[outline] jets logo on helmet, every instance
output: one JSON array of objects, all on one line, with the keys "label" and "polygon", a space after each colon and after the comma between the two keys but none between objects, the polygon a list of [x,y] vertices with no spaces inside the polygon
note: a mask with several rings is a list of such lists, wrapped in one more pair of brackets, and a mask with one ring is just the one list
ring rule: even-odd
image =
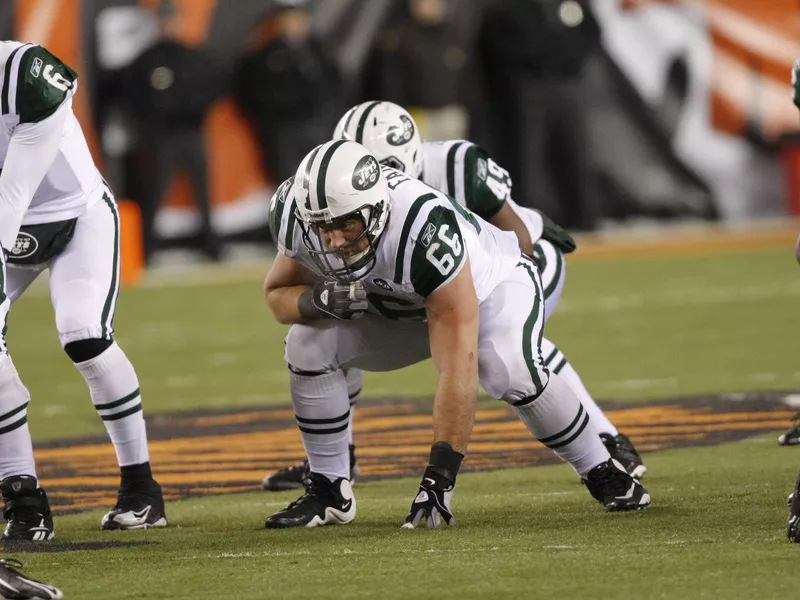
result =
[{"label": "jets logo on helmet", "polygon": [[410,142],[415,132],[415,126],[410,117],[403,114],[398,116],[403,126],[399,127],[395,126],[390,129],[386,139],[389,144],[393,146],[399,146]]},{"label": "jets logo on helmet", "polygon": [[376,159],[371,155],[367,155],[357,164],[352,178],[352,185],[356,190],[363,191],[372,187],[377,183],[380,167]]},{"label": "jets logo on helmet", "polygon": [[[376,246],[388,219],[389,199],[387,182],[376,158],[364,146],[351,141],[340,139],[318,146],[303,159],[293,182],[297,215],[303,234],[303,242],[320,271],[341,281],[354,281],[363,277],[374,267]],[[363,230],[356,238],[337,248],[326,248],[321,232],[339,228],[353,220],[360,220]]]},{"label": "jets logo on helmet", "polygon": [[336,126],[333,138],[339,140],[351,140],[364,145],[380,163],[400,170],[412,177],[417,178],[421,177],[423,164],[422,141],[416,124],[410,114],[402,107],[390,102],[371,101],[358,105],[347,111]]}]

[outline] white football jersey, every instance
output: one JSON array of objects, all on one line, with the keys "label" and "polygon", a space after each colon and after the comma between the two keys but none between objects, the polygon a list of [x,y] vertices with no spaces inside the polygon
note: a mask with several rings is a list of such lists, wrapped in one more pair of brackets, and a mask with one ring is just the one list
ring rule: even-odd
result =
[{"label": "white football jersey", "polygon": [[420,179],[432,187],[443,192],[487,221],[492,219],[506,202],[522,218],[528,229],[533,243],[537,242],[543,231],[543,223],[541,214],[534,210],[518,206],[511,198],[512,182],[508,172],[491,159],[481,147],[464,140],[451,140],[440,142],[426,142],[422,144],[423,162],[423,170]]},{"label": "white football jersey", "polygon": [[[63,129],[56,158],[33,196],[23,220],[23,224],[31,225],[71,219],[83,213],[86,207],[102,197],[102,177],[95,165],[80,126],[71,108],[72,99],[77,87],[77,74],[41,46],[13,41],[0,42],[0,173],[5,162],[11,138],[18,125],[41,122],[65,104],[69,107],[69,114]],[[24,172],[3,173],[2,177],[25,178]]]},{"label": "white football jersey", "polygon": [[[377,243],[375,266],[361,281],[367,291],[371,311],[391,319],[425,320],[424,299],[451,280],[460,271],[468,256],[478,301],[482,302],[516,266],[521,258],[516,235],[502,231],[464,208],[439,191],[392,168],[383,167],[390,193],[390,210],[388,222]],[[303,231],[297,220],[291,177],[281,185],[273,198],[270,209],[270,227],[280,252],[299,261],[304,266],[321,277],[325,276],[307,251],[303,238]],[[320,241],[315,238],[310,241],[317,249]]]}]

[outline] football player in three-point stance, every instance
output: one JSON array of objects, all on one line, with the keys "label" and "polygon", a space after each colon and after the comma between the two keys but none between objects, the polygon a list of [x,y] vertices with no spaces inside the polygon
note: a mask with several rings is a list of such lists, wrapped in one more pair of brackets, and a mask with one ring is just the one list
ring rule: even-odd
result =
[{"label": "football player in three-point stance", "polygon": [[[535,257],[542,278],[545,298],[545,320],[553,313],[561,296],[565,280],[565,255],[576,248],[572,238],[538,211],[518,206],[511,198],[511,181],[507,172],[498,165],[478,146],[467,141],[423,142],[414,119],[405,109],[393,103],[372,101],[358,105],[346,112],[335,128],[334,139],[349,139],[363,144],[382,164],[398,169],[448,195],[473,212],[501,229],[514,232],[524,253]],[[627,437],[619,432],[593,400],[575,370],[560,351],[547,339],[542,340],[542,351],[546,366],[567,382],[578,396],[590,416],[593,425],[611,454],[635,477],[642,478],[647,470],[640,455]],[[286,467],[265,478],[262,487],[275,491],[301,487],[307,465],[305,461],[299,465]],[[352,409],[356,403],[362,387],[362,375],[358,369],[348,369],[346,376]],[[352,411],[349,432],[352,476],[356,476],[358,467],[354,450],[352,431]]]},{"label": "football player in three-point stance", "polygon": [[347,432],[350,412],[345,368],[388,372],[432,357],[439,372],[433,411],[433,446],[404,527],[454,524],[451,501],[459,469],[473,427],[479,381],[490,396],[507,401],[532,434],[573,466],[596,499],[611,511],[644,509],[651,499],[644,487],[613,459],[589,423],[590,417],[568,384],[544,364],[540,348],[544,325],[544,292],[535,261],[521,253],[516,236],[491,225],[439,191],[395,169],[381,166],[368,150],[354,141],[335,140],[315,148],[304,158],[295,177],[281,184],[272,201],[270,223],[279,251],[265,282],[266,301],[279,322],[292,323],[285,346],[293,407],[310,465],[307,490],[297,501],[267,518],[267,528],[312,526],[353,521],[357,504],[351,488]]},{"label": "football player in three-point stance", "polygon": [[5,505],[5,539],[44,541],[53,538],[53,523],[46,493],[38,484],[26,412],[30,396],[20,379],[4,342],[5,326],[9,309],[43,270],[50,269],[49,287],[60,342],[88,385],[93,403],[104,423],[115,448],[121,472],[121,482],[116,507],[102,518],[102,529],[128,529],[166,526],[162,492],[151,473],[139,384],[134,368],[115,340],[112,325],[119,287],[119,216],[114,197],[95,166],[71,104],[78,83],[76,73],[41,46],[12,42],[0,42],[0,240],[0,322],[0,487]]},{"label": "football player in three-point stance", "polygon": [[[787,535],[790,541],[794,543],[800,543],[800,476],[799,474],[794,491],[789,497],[788,502],[790,506],[787,525]],[[800,110],[800,58],[793,65],[792,77],[793,100],[796,107]],[[800,424],[797,424],[786,433],[779,438],[779,443],[788,445],[800,443]],[[800,237],[798,237],[796,248],[796,258],[800,263]]]}]

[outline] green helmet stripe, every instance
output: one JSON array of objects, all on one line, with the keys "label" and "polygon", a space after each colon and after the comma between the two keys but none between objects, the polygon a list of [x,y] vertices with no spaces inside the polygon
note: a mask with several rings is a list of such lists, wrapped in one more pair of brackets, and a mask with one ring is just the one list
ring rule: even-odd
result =
[{"label": "green helmet stripe", "polygon": [[345,138],[349,137],[350,125],[353,118],[358,109],[358,106],[352,108],[348,111],[347,116],[342,133]]},{"label": "green helmet stripe", "polygon": [[363,143],[363,136],[364,130],[368,117],[370,113],[381,101],[374,101],[368,105],[360,117],[356,133],[356,137],[355,141],[359,143]]},{"label": "green helmet stripe", "polygon": [[328,207],[325,192],[325,183],[328,167],[335,151],[343,144],[346,143],[346,140],[338,140],[331,143],[322,158],[317,177],[317,201],[320,210]]},{"label": "green helmet stripe", "polygon": [[305,195],[307,208],[311,211],[310,182],[311,172],[313,164],[319,151],[322,146],[320,145],[313,150],[306,164],[303,176],[302,184]]}]

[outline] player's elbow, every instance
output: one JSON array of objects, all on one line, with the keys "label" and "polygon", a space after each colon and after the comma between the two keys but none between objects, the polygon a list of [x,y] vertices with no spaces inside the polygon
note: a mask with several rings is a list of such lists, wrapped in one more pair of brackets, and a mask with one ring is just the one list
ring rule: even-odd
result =
[{"label": "player's elbow", "polygon": [[282,324],[291,324],[294,322],[291,318],[290,311],[286,310],[285,309],[283,298],[279,291],[274,289],[265,288],[265,300],[275,319]]}]

